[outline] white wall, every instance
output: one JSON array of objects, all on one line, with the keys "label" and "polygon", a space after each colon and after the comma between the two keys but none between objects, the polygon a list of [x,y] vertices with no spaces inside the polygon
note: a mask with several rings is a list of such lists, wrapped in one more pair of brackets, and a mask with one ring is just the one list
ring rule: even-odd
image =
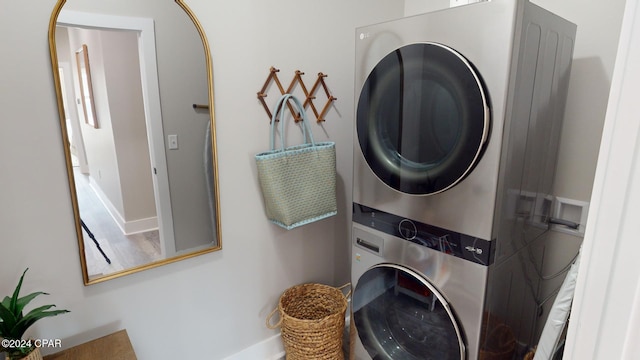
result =
[{"label": "white wall", "polygon": [[[86,44],[91,70],[91,77],[94,101],[94,107],[93,111],[97,119],[98,129],[88,124],[81,104],[76,106],[80,115],[80,127],[84,141],[86,156],[89,167],[89,174],[103,194],[106,201],[111,204],[113,209],[124,218],[125,208],[123,201],[117,154],[115,150],[115,138],[113,122],[118,117],[112,117],[107,84],[105,76],[105,65],[103,53],[102,40],[99,32],[76,28],[69,28],[69,49],[73,66],[77,66],[76,51]],[[73,72],[74,84],[69,84],[76,89],[76,105],[81,93],[78,83],[78,73]]]},{"label": "white wall", "polygon": [[[0,165],[0,295],[10,293],[24,267],[30,268],[23,291],[45,290],[53,294],[35,304],[54,303],[73,312],[37,323],[31,336],[62,339],[66,348],[121,328],[127,329],[139,359],[223,358],[275,334],[264,326],[265,317],[275,306],[280,293],[294,284],[315,281],[337,285],[348,281],[348,215],[350,211],[351,158],[352,160],[354,27],[402,16],[402,2],[383,0],[304,2],[290,0],[213,2],[202,0],[187,1],[207,32],[213,55],[218,133],[223,250],[151,270],[87,287],[82,285],[73,217],[70,203],[46,33],[54,0],[31,2],[0,0],[0,79]],[[268,120],[256,97],[272,65],[278,67],[286,83],[297,69],[304,71],[307,82],[321,71],[328,75],[326,82],[337,99],[323,126],[312,125],[316,138],[336,140],[338,156],[340,216],[288,232],[266,222],[256,179],[253,155],[268,146]]]},{"label": "white wall", "polygon": [[108,94],[111,122],[115,142],[114,147],[117,159],[118,173],[122,191],[122,201],[124,209],[123,217],[127,223],[156,217],[156,205],[153,190],[152,172],[147,137],[147,130],[145,122],[144,108],[137,33],[130,31],[99,31],[101,40],[104,69],[104,76]]},{"label": "white wall", "polygon": [[450,7],[450,0],[405,0],[405,16],[409,16],[418,14],[423,13],[441,10]]},{"label": "white wall", "polygon": [[565,359],[615,359],[628,360],[637,359],[640,349],[638,338],[640,327],[640,271],[637,255],[640,250],[639,233],[640,197],[638,177],[640,173],[639,141],[640,129],[640,105],[638,98],[640,87],[640,3],[636,0],[628,0],[626,7],[613,79],[594,185],[593,210],[588,223],[583,254],[584,263],[580,268],[565,355]]}]

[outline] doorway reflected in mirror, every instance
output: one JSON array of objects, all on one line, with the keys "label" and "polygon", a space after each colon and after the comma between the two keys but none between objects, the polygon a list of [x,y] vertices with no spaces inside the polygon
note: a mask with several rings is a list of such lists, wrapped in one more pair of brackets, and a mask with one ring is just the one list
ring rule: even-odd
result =
[{"label": "doorway reflected in mirror", "polygon": [[[59,0],[52,14],[49,37],[62,133],[73,204],[84,283],[91,284],[205,253],[221,249],[216,144],[210,52],[205,36],[195,17],[181,0],[160,2],[149,0],[133,3],[123,0],[104,2],[89,0]],[[94,120],[88,122],[83,101],[88,90],[92,91]],[[91,82],[70,69],[84,68],[91,63]],[[192,106],[195,102],[209,104],[209,111],[196,110]]]}]

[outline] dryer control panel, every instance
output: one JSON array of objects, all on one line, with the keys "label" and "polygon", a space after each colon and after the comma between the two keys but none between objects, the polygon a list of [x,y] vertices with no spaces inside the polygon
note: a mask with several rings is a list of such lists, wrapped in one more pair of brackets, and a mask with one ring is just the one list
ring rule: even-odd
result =
[{"label": "dryer control panel", "polygon": [[494,250],[493,241],[482,239],[448,230],[388,213],[353,202],[353,221],[363,225],[377,230],[438,251],[486,266],[492,264]]}]

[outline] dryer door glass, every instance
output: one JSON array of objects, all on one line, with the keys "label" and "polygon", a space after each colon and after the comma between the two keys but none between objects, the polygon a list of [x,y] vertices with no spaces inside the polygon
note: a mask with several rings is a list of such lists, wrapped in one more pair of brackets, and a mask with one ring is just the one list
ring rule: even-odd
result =
[{"label": "dryer door glass", "polygon": [[459,326],[446,300],[428,280],[410,269],[394,264],[381,264],[371,268],[361,276],[353,293],[353,317],[360,341],[372,359],[383,360],[389,359],[418,360],[426,359],[453,360],[464,359],[465,349]]},{"label": "dryer door glass", "polygon": [[489,133],[489,110],[484,89],[479,77],[471,64],[460,54],[448,47],[433,43],[419,43],[402,47],[385,56],[370,73],[361,91],[357,107],[357,134],[361,150],[370,168],[386,184],[399,191],[411,194],[432,194],[444,191],[458,183],[468,174],[479,159]]}]

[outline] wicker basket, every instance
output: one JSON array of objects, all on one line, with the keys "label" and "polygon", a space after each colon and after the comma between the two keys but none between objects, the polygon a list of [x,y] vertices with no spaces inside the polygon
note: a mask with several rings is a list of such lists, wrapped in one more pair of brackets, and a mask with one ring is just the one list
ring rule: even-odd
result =
[{"label": "wicker basket", "polygon": [[[348,293],[345,297],[341,290],[351,284],[336,288],[327,285],[311,283],[294,286],[285,291],[280,298],[278,308],[274,309],[267,318],[267,327],[274,329],[281,325],[281,332],[287,360],[344,360],[342,345]],[[271,326],[271,317],[279,310],[280,318],[277,324]]]},{"label": "wicker basket", "polygon": [[512,329],[497,317],[491,314],[485,313],[483,320],[481,340],[481,347],[479,355],[479,360],[512,360],[516,349],[516,341]]},{"label": "wicker basket", "polygon": [[531,350],[525,354],[525,358],[524,356],[523,360],[533,360],[535,356],[536,349],[533,349]]},{"label": "wicker basket", "polygon": [[[43,360],[40,349],[36,347],[36,348],[27,355],[23,357],[19,358],[19,359],[20,360]],[[13,359],[18,359],[10,357],[7,355],[6,359],[8,360]],[[1,352],[0,356],[2,356]]]}]

